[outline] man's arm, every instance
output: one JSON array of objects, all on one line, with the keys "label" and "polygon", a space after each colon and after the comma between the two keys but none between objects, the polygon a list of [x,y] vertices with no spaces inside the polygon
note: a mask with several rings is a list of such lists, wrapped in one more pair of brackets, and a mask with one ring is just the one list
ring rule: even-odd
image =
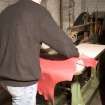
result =
[{"label": "man's arm", "polygon": [[78,50],[73,43],[73,41],[66,35],[65,34],[61,29],[60,31],[60,29],[55,22],[49,13],[45,10],[43,10],[42,15],[42,17],[40,21],[41,33],[42,34],[40,38],[41,40],[41,42],[43,42],[50,46],[50,47],[54,49],[61,54],[69,58],[70,57],[74,57],[72,56],[78,57],[79,55]]}]

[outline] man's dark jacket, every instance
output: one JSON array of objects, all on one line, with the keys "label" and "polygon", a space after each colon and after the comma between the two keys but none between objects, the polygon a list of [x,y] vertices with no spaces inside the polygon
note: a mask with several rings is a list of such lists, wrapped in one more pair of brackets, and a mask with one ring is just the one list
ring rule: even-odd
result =
[{"label": "man's dark jacket", "polygon": [[44,42],[60,53],[69,58],[69,57],[76,56],[78,57],[78,51],[73,44],[73,43],[70,38],[69,38],[65,35],[63,31],[60,30],[46,9],[38,4],[30,0],[22,0],[18,2],[11,6],[6,8],[0,15],[0,82],[6,84],[6,85],[17,86],[25,86],[33,84],[40,78],[40,64],[39,60],[40,54],[40,43]]}]

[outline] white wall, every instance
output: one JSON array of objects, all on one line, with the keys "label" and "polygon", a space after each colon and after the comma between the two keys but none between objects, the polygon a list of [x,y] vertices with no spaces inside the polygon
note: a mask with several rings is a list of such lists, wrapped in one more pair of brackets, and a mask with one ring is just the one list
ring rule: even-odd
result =
[{"label": "white wall", "polygon": [[75,20],[81,12],[82,11],[81,8],[82,7],[81,4],[81,0],[74,0],[75,4],[74,10],[74,14]]},{"label": "white wall", "polygon": [[76,5],[75,3],[76,7],[75,5],[75,17],[77,17],[81,12],[86,11],[87,11],[91,14],[93,12],[98,10],[99,11],[105,11],[105,0],[75,0]]},{"label": "white wall", "polygon": [[18,0],[0,0],[0,12],[6,8],[8,6],[16,2]]},{"label": "white wall", "polygon": [[56,22],[59,26],[60,24],[60,0],[47,0],[47,8]]},{"label": "white wall", "polygon": [[[47,8],[56,22],[59,26],[60,24],[60,8],[59,3],[60,5],[60,0],[43,0],[47,3],[44,3],[45,6],[47,6]],[[0,12],[8,6],[16,2],[18,0],[0,0]]]},{"label": "white wall", "polygon": [[86,0],[86,8],[88,8],[88,10],[91,14],[94,10],[95,12],[98,8],[98,11],[105,11],[105,0]]},{"label": "white wall", "polygon": [[[74,11],[74,21],[76,19],[81,12],[89,10],[87,11],[90,13],[91,13],[97,10],[98,7],[98,11],[105,11],[105,0],[74,0],[75,4]],[[44,0],[46,1],[45,5],[46,3],[47,8],[58,25],[60,25],[60,0]],[[0,12],[9,5],[17,1],[18,0],[0,0]],[[64,0],[66,4],[66,1],[68,1],[68,0]],[[67,20],[66,23],[67,25]],[[64,27],[66,27],[65,25]]]}]

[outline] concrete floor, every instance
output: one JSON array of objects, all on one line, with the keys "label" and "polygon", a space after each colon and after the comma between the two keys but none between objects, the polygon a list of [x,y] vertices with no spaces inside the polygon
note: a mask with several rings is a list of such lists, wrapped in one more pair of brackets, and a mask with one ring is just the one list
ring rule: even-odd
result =
[{"label": "concrete floor", "polygon": [[99,92],[97,92],[89,105],[102,105],[101,102],[100,96]]},{"label": "concrete floor", "polygon": [[[96,93],[92,99],[90,103],[87,104],[89,105],[102,105],[101,102],[100,96],[99,92],[96,92]],[[7,99],[6,98],[4,103],[0,102],[0,105],[11,105],[10,101],[8,99],[9,99],[11,98],[7,98]],[[40,105],[39,103],[38,105]],[[8,94],[7,95],[8,97]],[[43,103],[43,105],[44,105],[44,104]]]}]

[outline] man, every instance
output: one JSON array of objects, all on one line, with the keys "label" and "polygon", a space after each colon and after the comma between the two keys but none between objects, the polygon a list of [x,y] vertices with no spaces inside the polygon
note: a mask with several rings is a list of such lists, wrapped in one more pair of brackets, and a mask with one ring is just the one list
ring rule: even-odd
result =
[{"label": "man", "polygon": [[47,10],[38,4],[39,2],[40,4],[41,0],[21,0],[16,3],[15,4],[8,7],[0,14],[0,82],[3,87],[9,92],[12,97],[12,105],[35,105],[36,101],[35,96],[36,98],[37,88],[37,83],[40,77],[40,66],[39,62],[40,54],[40,45],[43,41],[45,43],[60,53],[68,58],[73,57],[78,57],[79,55],[77,48],[74,46],[72,40],[65,35],[64,32],[59,29]]}]

